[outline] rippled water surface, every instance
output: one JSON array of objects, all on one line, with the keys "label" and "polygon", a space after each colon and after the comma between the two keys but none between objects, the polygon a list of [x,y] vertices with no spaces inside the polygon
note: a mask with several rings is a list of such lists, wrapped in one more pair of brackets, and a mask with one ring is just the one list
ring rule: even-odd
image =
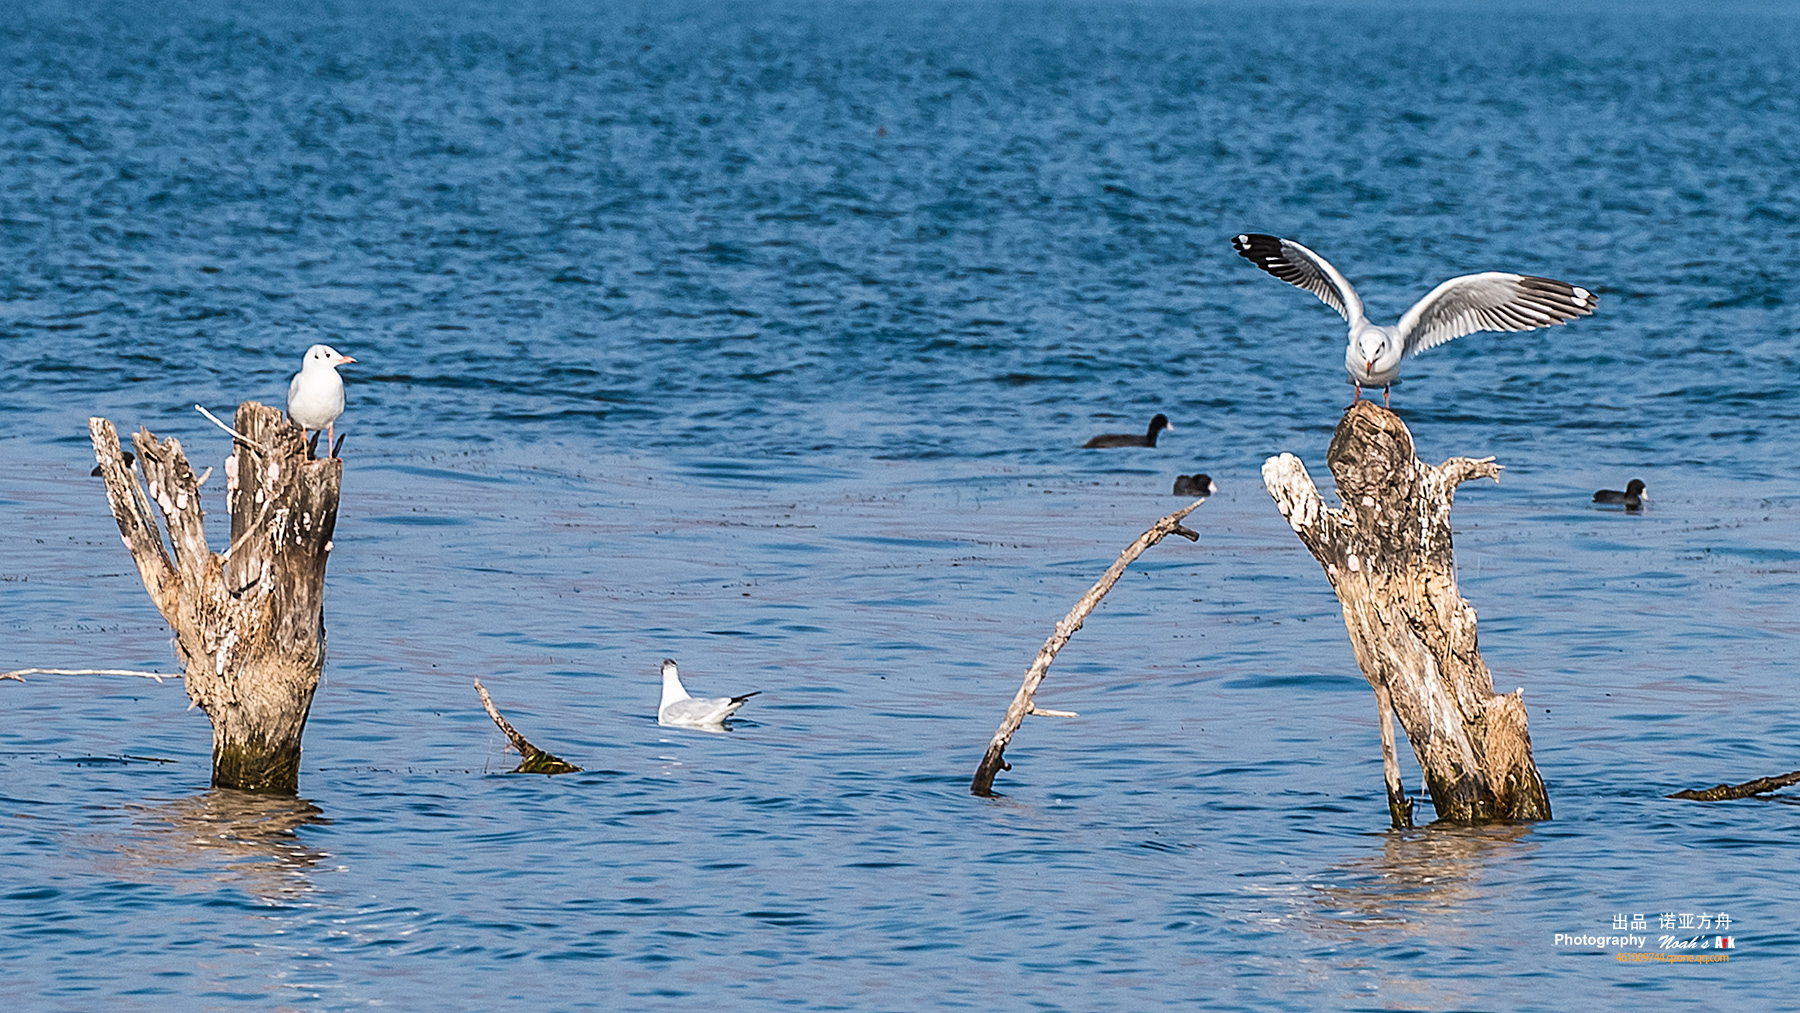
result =
[{"label": "rippled water surface", "polygon": [[[0,685],[0,1006],[12,1009],[500,1008],[972,1010],[1774,1008],[1787,1000],[1796,943],[1796,808],[1782,800],[1687,804],[1663,794],[1800,767],[1794,683],[1800,592],[1800,302],[1800,23],[1782,9],[1191,4],[429,5],[44,4],[11,14],[0,53],[0,666],[174,668],[170,646],[88,472],[87,416],[180,437],[199,465],[220,463],[228,440],[190,409],[280,398],[308,343],[351,353],[344,496],[328,584],[329,661],[308,728],[299,801],[208,792],[210,729],[174,681],[44,676]],[[1336,261],[1385,320],[1447,275],[1497,268],[1561,277],[1601,293],[1599,314],[1549,333],[1469,336],[1414,360],[1394,398],[1426,457],[1496,454],[1503,481],[1465,487],[1456,507],[1458,565],[1500,690],[1522,686],[1556,819],[1529,826],[1387,832],[1375,710],[1324,580],[1260,488],[1261,461],[1292,450],[1322,476],[1325,444],[1347,398],[1337,317],[1232,255],[1228,237],[1251,228],[1295,237]],[[981,750],[1043,636],[1124,545],[1168,509],[1173,475],[1200,469],[1221,488],[1189,521],[1203,537],[1151,549],[1057,660],[1040,700],[1081,717],[1028,721],[990,800],[966,792]],[[1727,965],[1626,964],[1553,935],[1609,932],[1615,914],[1728,913],[1737,947]],[[662,730],[652,718],[664,655],[704,694],[761,690],[729,736]],[[478,675],[523,732],[587,771],[520,778],[469,685]],[[1079,451],[1094,432],[1137,430],[1158,410],[1177,423],[1156,450]],[[1654,498],[1642,517],[1591,509],[1589,493],[1639,476]]]}]

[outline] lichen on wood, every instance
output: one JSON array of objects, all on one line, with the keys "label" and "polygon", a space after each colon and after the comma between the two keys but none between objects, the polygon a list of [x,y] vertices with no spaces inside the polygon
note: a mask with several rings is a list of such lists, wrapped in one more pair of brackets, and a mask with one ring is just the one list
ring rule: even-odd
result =
[{"label": "lichen on wood", "polygon": [[[1326,456],[1344,507],[1326,507],[1300,459],[1288,453],[1267,459],[1263,469],[1265,485],[1296,534],[1318,560],[1341,603],[1346,626],[1359,666],[1375,691],[1384,730],[1391,710],[1408,735],[1439,819],[1460,823],[1551,818],[1549,800],[1532,756],[1522,691],[1497,695],[1477,645],[1475,612],[1456,587],[1449,514],[1457,485],[1474,478],[1497,478],[1501,467],[1491,459],[1451,458],[1435,468],[1416,458],[1412,436],[1397,415],[1372,402],[1359,400],[1344,413]],[[1390,733],[1384,735],[1384,765],[1391,821],[1396,828],[1411,825],[1410,802],[1404,797]]]},{"label": "lichen on wood", "polygon": [[[237,408],[232,454],[225,462],[231,537],[224,553],[211,552],[205,535],[200,486],[180,443],[141,429],[131,437],[143,482],[129,469],[110,420],[90,418],[90,434],[113,514],[151,599],[174,631],[188,696],[208,715],[214,728],[213,781],[214,787],[287,794],[297,792],[302,733],[323,665],[325,641],[323,614],[324,570],[332,546],[341,482],[341,460],[310,460],[298,429],[274,408],[250,401]],[[152,503],[163,518],[159,529]]]}]

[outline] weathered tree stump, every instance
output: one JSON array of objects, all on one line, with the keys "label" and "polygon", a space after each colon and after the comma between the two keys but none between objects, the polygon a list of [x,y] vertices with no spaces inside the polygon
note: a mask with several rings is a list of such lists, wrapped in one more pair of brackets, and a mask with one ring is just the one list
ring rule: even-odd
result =
[{"label": "weathered tree stump", "polygon": [[[213,786],[290,795],[297,792],[302,733],[324,659],[323,583],[339,503],[341,460],[310,460],[299,429],[274,408],[249,400],[237,410],[233,453],[225,463],[231,538],[224,553],[211,553],[205,537],[199,483],[177,439],[158,440],[146,429],[132,435],[143,485],[125,463],[113,423],[103,418],[90,418],[90,433],[113,514],[150,597],[174,631],[188,695],[208,716],[214,728]],[[158,506],[169,534],[167,547],[149,507]]]},{"label": "weathered tree stump", "polygon": [[1289,453],[1268,459],[1263,468],[1264,483],[1302,542],[1320,562],[1341,603],[1346,626],[1358,662],[1376,694],[1383,734],[1384,764],[1392,825],[1411,826],[1411,804],[1405,796],[1394,751],[1390,713],[1397,714],[1410,740],[1439,819],[1460,823],[1551,818],[1548,796],[1532,758],[1522,690],[1499,696],[1478,650],[1475,611],[1459,594],[1455,580],[1449,515],[1456,486],[1475,477],[1497,478],[1500,468],[1492,459],[1451,458],[1434,469],[1416,458],[1412,436],[1397,415],[1369,401],[1357,401],[1336,428],[1327,458],[1344,508],[1327,509],[1301,461]]}]

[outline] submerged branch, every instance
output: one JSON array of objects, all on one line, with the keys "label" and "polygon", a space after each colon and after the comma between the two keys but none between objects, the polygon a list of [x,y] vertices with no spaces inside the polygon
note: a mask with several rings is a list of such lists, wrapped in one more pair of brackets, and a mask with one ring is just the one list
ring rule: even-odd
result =
[{"label": "submerged branch", "polygon": [[1800,770],[1785,774],[1761,778],[1736,785],[1720,784],[1710,789],[1688,789],[1668,795],[1667,798],[1706,801],[1716,801],[1740,799],[1768,793],[1800,782]]},{"label": "submerged branch", "polygon": [[573,772],[578,772],[582,769],[536,747],[513,727],[499,712],[479,679],[474,679],[474,686],[488,715],[507,737],[511,745],[521,756],[521,764],[512,772],[550,775]]},{"label": "submerged branch", "polygon": [[1027,715],[1074,717],[1075,713],[1037,709],[1034,704],[1035,694],[1055,657],[1137,557],[1171,533],[1197,542],[1197,533],[1181,525],[1180,521],[1206,500],[1202,498],[1160,519],[1131,544],[1057,625],[1038,653],[990,743],[971,783],[971,793],[981,796],[992,796],[992,784],[999,771],[1012,769],[1004,760],[1003,752]]}]

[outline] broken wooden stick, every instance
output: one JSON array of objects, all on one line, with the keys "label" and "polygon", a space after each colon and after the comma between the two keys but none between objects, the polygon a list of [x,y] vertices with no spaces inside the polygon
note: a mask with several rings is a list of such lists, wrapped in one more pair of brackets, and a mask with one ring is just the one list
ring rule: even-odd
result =
[{"label": "broken wooden stick", "polygon": [[581,769],[535,746],[514,728],[498,711],[478,677],[474,682],[474,686],[488,715],[507,737],[513,749],[521,755],[521,763],[511,773],[543,774],[550,775],[582,771]]},{"label": "broken wooden stick", "polygon": [[1206,500],[1202,498],[1160,519],[1134,541],[1056,626],[1027,671],[1022,684],[991,741],[971,783],[971,793],[980,796],[991,796],[993,782],[999,771],[1012,769],[1003,756],[1005,749],[1027,715],[1076,717],[1074,712],[1037,709],[1033,701],[1037,690],[1056,656],[1136,558],[1171,533],[1195,541],[1199,535],[1179,523]]},{"label": "broken wooden stick", "polygon": [[1551,818],[1549,800],[1532,757],[1522,690],[1499,696],[1477,647],[1476,614],[1456,587],[1449,514],[1456,486],[1475,477],[1496,478],[1501,468],[1491,460],[1455,457],[1434,468],[1415,458],[1413,438],[1398,416],[1370,401],[1358,401],[1345,412],[1326,455],[1344,508],[1327,509],[1303,464],[1290,453],[1267,459],[1263,468],[1264,484],[1304,545],[1318,559],[1341,603],[1345,624],[1360,668],[1375,691],[1383,729],[1384,769],[1392,825],[1411,826],[1411,804],[1401,786],[1389,715],[1397,715],[1410,740],[1439,819],[1457,823]]},{"label": "broken wooden stick", "polygon": [[1800,782],[1800,770],[1785,774],[1761,778],[1736,785],[1720,784],[1710,789],[1689,789],[1671,794],[1665,797],[1676,799],[1708,801],[1717,801],[1741,799],[1768,793]]},{"label": "broken wooden stick", "polygon": [[[159,440],[146,429],[135,433],[132,440],[143,482],[128,468],[112,421],[91,417],[90,434],[113,514],[150,597],[174,632],[189,697],[206,712],[213,725],[213,786],[290,795],[297,792],[302,733],[324,660],[323,582],[338,506],[342,462],[307,460],[299,428],[274,408],[248,400],[236,410],[233,451],[225,465],[231,541],[223,554],[209,551],[199,484],[178,439]],[[159,508],[168,543],[152,509]]]},{"label": "broken wooden stick", "polygon": [[35,674],[68,676],[83,675],[106,675],[140,677],[152,679],[160,683],[169,678],[178,678],[176,674],[133,670],[105,669],[73,669],[28,668],[0,673],[0,679],[13,679],[22,682],[26,681],[22,676]]}]

